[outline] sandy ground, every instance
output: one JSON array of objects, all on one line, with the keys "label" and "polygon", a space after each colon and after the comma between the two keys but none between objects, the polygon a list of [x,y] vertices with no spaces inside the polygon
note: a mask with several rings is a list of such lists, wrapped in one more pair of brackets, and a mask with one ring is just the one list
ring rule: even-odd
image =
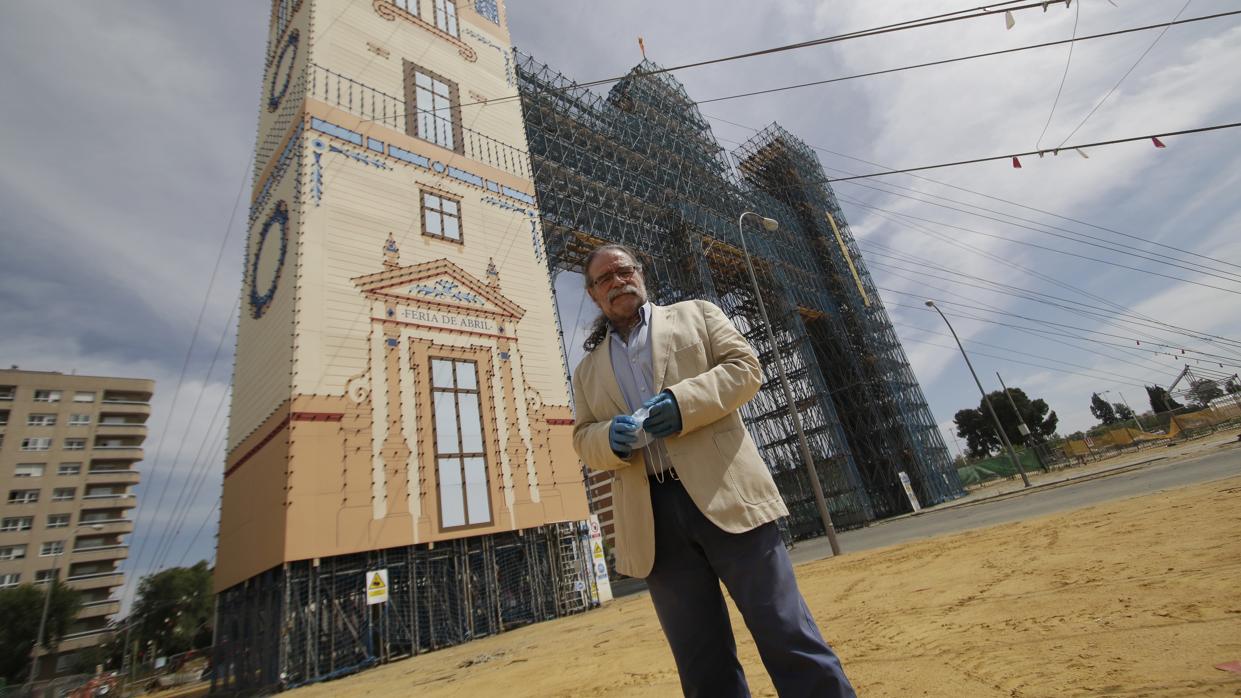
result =
[{"label": "sandy ground", "polygon": [[[861,696],[1241,696],[1241,675],[1213,668],[1217,664],[1241,659],[1241,480],[1240,476],[1051,516],[799,565],[796,572],[809,605]],[[625,597],[594,611],[397,662],[353,677],[296,690],[297,698],[335,695],[400,696],[679,696],[677,675],[647,595]],[[741,659],[755,695],[775,696],[747,631],[734,611]]]}]

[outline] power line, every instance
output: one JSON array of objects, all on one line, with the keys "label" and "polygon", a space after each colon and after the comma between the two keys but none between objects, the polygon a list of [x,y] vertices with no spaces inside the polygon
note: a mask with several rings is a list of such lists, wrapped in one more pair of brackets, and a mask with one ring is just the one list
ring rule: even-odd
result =
[{"label": "power line", "polygon": [[1015,239],[992,233],[985,232],[953,224],[894,211],[871,205],[849,197],[838,196],[843,200],[859,207],[886,212],[897,216],[1004,241],[1014,244],[1038,249],[1059,254],[1151,275],[1234,294],[1241,295],[1241,290],[1232,289],[1129,265],[1102,258],[1089,256],[1028,241]]},{"label": "power line", "polygon": [[1067,56],[1063,73],[1054,99],[1048,117],[1040,135],[1036,141],[1036,149],[1041,149],[1041,141],[1050,125],[1062,94],[1064,86],[1067,80],[1076,42],[1076,38],[1082,4],[1083,3],[1079,1],[1075,15]]},{"label": "power line", "polygon": [[1061,150],[1077,150],[1100,147],[1175,136],[1195,134],[1241,127],[1240,121],[1209,126],[1156,133],[1066,146],[1052,150],[1018,152],[1001,155],[991,156],[876,172],[826,180],[829,183],[869,178],[951,167],[1046,154],[1058,155]]},{"label": "power line", "polygon": [[726,101],[848,81],[938,66],[1063,45],[1072,46],[1079,42],[1088,41],[1163,28],[1177,25],[1217,19],[1228,16],[1241,14],[1241,11],[1231,11],[1164,23],[1154,24],[1060,40],[1039,43],[914,64],[795,84],[716,97],[696,102],[697,105]]},{"label": "power line", "polygon": [[[648,70],[632,70],[626,74],[571,84],[567,87],[538,90],[537,94],[556,94],[614,83],[638,77],[650,77],[692,68],[740,60],[794,50],[836,43],[856,39],[883,35],[895,32],[928,27],[954,22],[980,18],[1001,13],[1046,7],[1046,3],[1041,1],[1017,5],[1020,0],[1007,0],[1002,2],[891,24],[748,52]],[[522,99],[522,94],[515,94],[484,100],[459,103],[456,108],[508,102]],[[1009,5],[1017,6],[1000,9]],[[409,110],[403,115],[408,116]]]},{"label": "power line", "polygon": [[1062,147],[1096,112],[1112,95],[1124,81],[1159,42],[1171,27],[1178,23],[1177,21],[1189,6],[1193,0],[1187,0],[1180,10],[1147,47],[1137,59],[1121,77],[1095,105],[1070,133],[1063,139],[1058,147]]},{"label": "power line", "polygon": [[[910,177],[1026,210],[1060,219],[1123,237],[1179,252],[1193,257],[1240,269],[1241,265],[1149,239],[1136,235],[1025,204],[940,180],[913,173],[907,173]],[[880,168],[893,169],[889,166],[823,147],[807,143],[808,147],[828,154]],[[921,190],[885,181],[883,184],[968,206],[981,207],[940,196]],[[708,118],[757,133],[760,129],[716,116],[703,114]],[[1028,222],[1036,222],[1009,214],[1002,214]],[[838,168],[827,168],[845,172],[850,175],[857,174]],[[844,181],[835,178],[833,182]]]},{"label": "power line", "polygon": [[[1172,330],[1196,340],[1212,342],[1199,334],[1164,323],[1157,323],[1163,327],[1153,326],[1140,319],[1123,319],[1137,317],[1126,313],[1113,313],[1106,309],[1077,301],[993,281],[988,279],[946,269],[927,263],[923,264],[952,274],[979,281],[991,285],[972,284],[965,281],[939,276],[915,269],[910,269],[872,260],[870,265],[877,265],[881,268],[890,267],[896,270],[942,280],[951,283],[979,289],[989,292],[1015,297],[1056,307],[1085,316],[1117,322],[1121,321],[1147,329],[1168,331]],[[894,257],[877,251],[865,250],[869,256]],[[1067,303],[1083,307],[1078,309],[1060,304]],[[1239,344],[1231,340],[1221,338],[1232,344]]]}]

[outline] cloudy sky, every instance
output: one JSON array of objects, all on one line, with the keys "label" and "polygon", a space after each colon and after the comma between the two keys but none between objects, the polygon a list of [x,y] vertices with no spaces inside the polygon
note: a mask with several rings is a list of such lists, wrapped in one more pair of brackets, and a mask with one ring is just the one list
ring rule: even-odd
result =
[{"label": "cloudy sky", "polygon": [[[260,0],[49,2],[0,3],[0,241],[0,363],[31,369],[156,378],[158,383],[133,546],[129,574],[212,556],[237,293],[241,276],[244,207],[259,99],[267,10]],[[1145,409],[1144,383],[1169,384],[1185,362],[1232,374],[1241,364],[1241,333],[1241,198],[1241,129],[1165,139],[1165,150],[1144,142],[1024,160],[1022,170],[996,162],[835,185],[842,204],[937,420],[947,428],[956,409],[976,405],[979,395],[942,324],[922,303],[937,298],[964,338],[987,389],[998,389],[995,371],[1058,411],[1063,433],[1092,425],[1088,401],[1093,390]],[[1066,46],[702,105],[722,144],[730,148],[774,120],[816,147],[828,175],[838,176],[1060,146],[1105,140],[1241,121],[1241,20],[1231,17],[1171,28],[1088,121],[1082,121],[1160,34],[1155,31],[1078,43],[1066,70]],[[517,47],[581,81],[622,74],[640,59],[636,37],[643,36],[649,58],[669,66],[967,8],[968,2],[843,0],[829,3],[712,1],[597,3],[512,0],[507,11]],[[697,100],[1056,40],[1085,35],[1238,9],[1241,3],[1204,0],[1085,0],[1019,14],[1011,31],[998,16],[681,71],[677,76]],[[567,325],[588,318],[575,278],[562,276],[561,311]]]}]

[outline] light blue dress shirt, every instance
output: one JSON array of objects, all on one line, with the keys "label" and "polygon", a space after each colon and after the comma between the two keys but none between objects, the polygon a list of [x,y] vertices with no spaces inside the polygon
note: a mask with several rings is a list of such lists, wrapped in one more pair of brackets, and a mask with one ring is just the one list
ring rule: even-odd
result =
[{"label": "light blue dress shirt", "polygon": [[[630,330],[627,340],[609,323],[608,338],[613,371],[630,413],[638,409],[648,399],[655,395],[653,375],[653,357],[650,338],[652,315],[652,306],[649,301],[640,307],[638,323]],[[669,469],[671,462],[661,439],[656,439],[643,449],[648,475],[660,475]]]}]

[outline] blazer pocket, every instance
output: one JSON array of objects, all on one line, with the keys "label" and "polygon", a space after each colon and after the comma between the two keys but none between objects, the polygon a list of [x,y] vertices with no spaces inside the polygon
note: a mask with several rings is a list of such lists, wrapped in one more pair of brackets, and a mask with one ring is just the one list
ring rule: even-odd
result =
[{"label": "blazer pocket", "polygon": [[707,356],[705,347],[700,341],[672,350],[672,357],[665,380],[665,385],[670,385],[680,381],[684,377],[689,377],[701,374],[707,367]]},{"label": "blazer pocket", "polygon": [[720,455],[721,461],[726,467],[726,479],[743,501],[752,504],[761,504],[767,502],[771,496],[765,464],[752,440],[748,438],[744,426],[713,433],[715,445]]}]

